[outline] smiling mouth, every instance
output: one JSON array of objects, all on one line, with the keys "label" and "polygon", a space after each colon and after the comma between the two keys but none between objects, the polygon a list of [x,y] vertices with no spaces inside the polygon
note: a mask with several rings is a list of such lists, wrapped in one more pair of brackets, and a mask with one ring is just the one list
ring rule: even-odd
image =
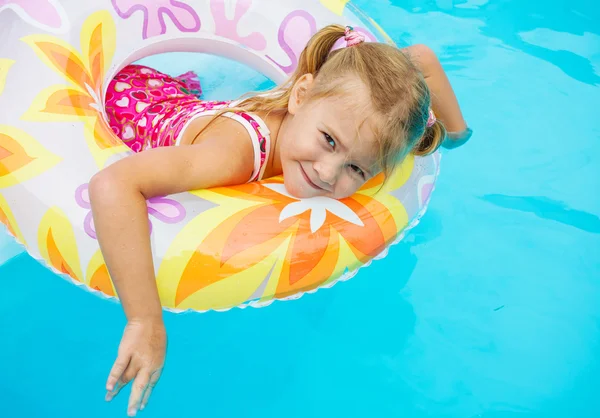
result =
[{"label": "smiling mouth", "polygon": [[324,191],[324,189],[320,187],[310,180],[310,178],[309,178],[301,164],[300,165],[300,169],[303,176],[305,180],[309,185],[315,189],[320,191]]}]

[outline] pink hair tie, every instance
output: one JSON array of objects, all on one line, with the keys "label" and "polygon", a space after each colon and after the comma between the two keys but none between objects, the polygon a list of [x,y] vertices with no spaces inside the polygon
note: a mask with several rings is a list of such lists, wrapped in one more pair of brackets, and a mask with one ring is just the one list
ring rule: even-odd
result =
[{"label": "pink hair tie", "polygon": [[429,128],[433,126],[437,120],[435,115],[432,109],[429,109],[429,114],[426,127],[427,126]]},{"label": "pink hair tie", "polygon": [[349,47],[357,45],[365,41],[365,39],[366,39],[364,35],[358,32],[354,31],[353,27],[349,26],[345,26],[345,40],[347,44],[346,46]]}]

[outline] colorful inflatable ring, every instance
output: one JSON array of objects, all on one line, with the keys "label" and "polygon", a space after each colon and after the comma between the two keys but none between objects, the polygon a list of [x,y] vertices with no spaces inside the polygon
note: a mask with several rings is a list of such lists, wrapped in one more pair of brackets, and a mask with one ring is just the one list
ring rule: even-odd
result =
[{"label": "colorful inflatable ring", "polygon": [[[50,269],[97,293],[114,299],[116,295],[96,239],[87,190],[88,180],[101,168],[131,153],[110,130],[105,121],[103,98],[108,81],[125,65],[146,56],[167,51],[207,52],[231,58],[256,69],[279,84],[293,71],[302,48],[317,29],[332,22],[352,26],[372,41],[392,42],[374,22],[344,0],[210,0],[199,2],[167,0],[112,0],[85,2],[78,0],[10,0],[0,7],[0,25],[3,29],[0,62],[0,220],[33,257],[43,261]],[[241,186],[197,191],[150,199],[148,205],[158,286],[163,307],[173,310],[224,310],[237,306],[263,306],[277,299],[293,299],[351,277],[374,258],[385,255],[387,247],[403,238],[405,231],[416,224],[426,207],[438,172],[439,157],[437,153],[424,159],[410,156],[384,185],[382,175],[371,180],[353,197],[339,201],[323,197],[299,200],[287,195],[280,177]]]}]

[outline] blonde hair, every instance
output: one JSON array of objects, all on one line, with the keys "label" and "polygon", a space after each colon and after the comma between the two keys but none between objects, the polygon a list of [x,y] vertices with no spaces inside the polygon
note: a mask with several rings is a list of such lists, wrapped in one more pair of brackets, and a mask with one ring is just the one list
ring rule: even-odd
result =
[{"label": "blonde hair", "polygon": [[435,151],[444,139],[446,132],[441,122],[437,121],[432,127],[426,127],[431,103],[430,93],[422,74],[404,53],[394,46],[381,43],[364,43],[331,51],[335,43],[344,35],[345,27],[340,25],[329,25],[318,31],[310,40],[300,56],[297,68],[286,83],[276,87],[266,94],[255,95],[245,99],[235,107],[224,109],[215,116],[232,111],[256,112],[261,111],[268,113],[287,110],[293,87],[300,77],[310,72],[315,78],[309,93],[310,100],[347,93],[344,88],[347,74],[357,76],[369,89],[372,107],[380,122],[375,136],[379,142],[379,165],[387,178],[398,162],[411,152],[417,155],[426,155]]}]

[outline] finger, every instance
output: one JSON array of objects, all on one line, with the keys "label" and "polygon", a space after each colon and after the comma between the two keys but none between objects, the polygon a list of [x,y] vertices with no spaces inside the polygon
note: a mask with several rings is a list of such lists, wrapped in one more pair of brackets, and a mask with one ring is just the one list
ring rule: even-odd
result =
[{"label": "finger", "polygon": [[149,384],[151,388],[154,388],[158,382],[161,376],[162,370],[164,369],[160,368],[155,370],[151,373],[150,378]]},{"label": "finger", "polygon": [[108,392],[105,397],[105,400],[110,401],[116,396],[117,396],[121,389],[127,385],[137,374],[139,370],[139,367],[135,367],[131,361],[116,383],[113,390]]},{"label": "finger", "polygon": [[144,410],[145,409],[153,389],[153,386],[149,385],[145,391],[143,395],[142,401],[140,406],[140,410]]},{"label": "finger", "polygon": [[118,380],[113,387],[113,391],[107,391],[106,395],[105,396],[105,401],[110,402],[120,391],[125,385],[121,380]]},{"label": "finger", "polygon": [[146,369],[141,369],[133,382],[128,406],[128,416],[135,416],[139,408],[145,392],[148,387],[150,380],[150,374]]},{"label": "finger", "polygon": [[114,391],[116,383],[121,377],[129,364],[131,357],[128,355],[119,355],[116,360],[109,374],[106,384],[106,391]]},{"label": "finger", "polygon": [[147,388],[144,394],[140,408],[140,410],[143,410],[146,406],[148,402],[150,396],[154,388],[158,382],[160,378],[162,372],[162,368],[156,370],[151,374],[149,383]]}]

